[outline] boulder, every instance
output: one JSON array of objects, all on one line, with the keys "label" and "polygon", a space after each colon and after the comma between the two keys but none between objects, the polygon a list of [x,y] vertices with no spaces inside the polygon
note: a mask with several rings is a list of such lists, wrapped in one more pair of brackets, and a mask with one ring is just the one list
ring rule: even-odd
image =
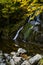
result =
[{"label": "boulder", "polygon": [[7,57],[8,57],[9,54],[5,53],[4,52],[4,56]]},{"label": "boulder", "polygon": [[22,53],[26,53],[27,51],[25,49],[19,48],[17,52],[18,54]]},{"label": "boulder", "polygon": [[6,60],[10,60],[11,58],[10,54],[4,53],[4,55],[6,59]]},{"label": "boulder", "polygon": [[38,62],[42,57],[42,55],[38,54],[35,55],[35,56],[29,59],[30,64],[33,64]]},{"label": "boulder", "polygon": [[21,64],[23,61],[24,60],[20,57],[14,57],[13,59],[15,63],[15,65],[21,65]]},{"label": "boulder", "polygon": [[10,54],[15,57],[16,57],[17,53],[16,55],[16,52],[11,52]]},{"label": "boulder", "polygon": [[21,65],[32,65],[27,61],[29,60],[25,60]]}]

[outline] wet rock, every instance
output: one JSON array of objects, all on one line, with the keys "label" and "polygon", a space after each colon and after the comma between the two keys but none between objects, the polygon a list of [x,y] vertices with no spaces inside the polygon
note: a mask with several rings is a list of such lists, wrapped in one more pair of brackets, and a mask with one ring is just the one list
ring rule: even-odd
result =
[{"label": "wet rock", "polygon": [[35,56],[29,59],[29,62],[32,64],[37,63],[42,57],[42,55],[38,54],[35,55]]},{"label": "wet rock", "polygon": [[22,53],[26,53],[27,51],[25,49],[19,48],[17,52],[18,54]]}]

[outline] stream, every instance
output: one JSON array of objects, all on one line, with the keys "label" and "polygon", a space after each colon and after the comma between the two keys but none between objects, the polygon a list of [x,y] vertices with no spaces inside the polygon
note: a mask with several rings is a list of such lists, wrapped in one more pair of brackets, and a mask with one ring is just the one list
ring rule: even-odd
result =
[{"label": "stream", "polygon": [[[7,39],[3,39],[0,41],[1,47],[0,45],[0,50],[2,50],[4,52],[10,53],[12,51],[17,51],[18,48],[22,48],[26,49],[29,55],[34,55],[38,53],[43,54],[43,39],[42,41],[43,37],[43,33],[42,31],[40,35],[39,31],[40,33],[38,25],[39,26],[41,24],[39,18],[38,20],[39,16],[36,18],[37,19],[30,22],[29,18],[28,21],[26,25],[20,27],[16,33],[16,35],[11,39],[5,40]],[[34,37],[34,41],[32,41],[33,39]],[[2,44],[3,42],[3,46]],[[34,33],[34,32],[35,32],[36,33]],[[35,34],[35,37],[34,35]],[[37,36],[37,34],[38,34],[38,35]],[[41,38],[41,36],[42,36],[42,37]],[[30,37],[30,38],[29,39],[29,37]],[[32,39],[31,40],[31,38],[32,38]]]}]

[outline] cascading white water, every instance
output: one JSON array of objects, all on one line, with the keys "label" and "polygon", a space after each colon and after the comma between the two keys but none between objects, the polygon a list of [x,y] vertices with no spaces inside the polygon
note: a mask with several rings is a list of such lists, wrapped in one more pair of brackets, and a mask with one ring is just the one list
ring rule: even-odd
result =
[{"label": "cascading white water", "polygon": [[40,23],[40,18],[39,20],[40,15],[38,15],[37,17],[36,15],[36,20],[34,20],[30,21],[31,16],[29,17],[28,22],[29,23],[33,25],[39,25]]},{"label": "cascading white water", "polygon": [[[39,15],[38,17],[37,15],[36,20],[30,21],[30,17],[28,20],[28,24],[29,22],[32,26],[33,27],[29,28],[29,30],[34,29],[36,31],[38,31],[38,27],[35,27],[35,26],[40,24]],[[14,39],[17,44],[17,40],[16,40],[20,32],[23,28],[23,25],[17,32],[14,38],[13,37],[13,41]]]},{"label": "cascading white water", "polygon": [[37,17],[36,15],[36,20],[29,21],[31,20],[29,18],[28,23],[29,23],[33,26],[34,26],[33,30],[36,31],[38,31],[38,26],[35,25],[40,25],[40,18],[39,20],[40,15],[38,15]]},{"label": "cascading white water", "polygon": [[19,34],[19,32],[23,29],[23,25],[17,32],[14,38],[12,39],[15,40],[16,40]]},{"label": "cascading white water", "polygon": [[38,15],[36,20],[35,25],[39,25],[40,23],[39,15]]}]

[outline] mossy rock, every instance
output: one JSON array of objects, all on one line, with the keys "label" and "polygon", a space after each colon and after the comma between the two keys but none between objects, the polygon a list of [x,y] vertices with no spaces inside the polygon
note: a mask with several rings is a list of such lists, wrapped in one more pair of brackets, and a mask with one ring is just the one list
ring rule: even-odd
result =
[{"label": "mossy rock", "polygon": [[41,59],[38,64],[39,65],[43,65],[43,59]]}]

